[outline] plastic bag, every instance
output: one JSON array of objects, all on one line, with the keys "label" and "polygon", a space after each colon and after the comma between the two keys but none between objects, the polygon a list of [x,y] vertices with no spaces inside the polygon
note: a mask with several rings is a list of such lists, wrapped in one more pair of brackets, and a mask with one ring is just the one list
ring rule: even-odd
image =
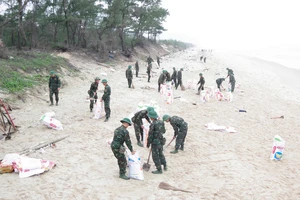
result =
[{"label": "plastic bag", "polygon": [[280,160],[282,159],[284,147],[285,147],[285,142],[279,135],[275,135],[274,137],[272,151],[270,159],[273,160],[281,161]]},{"label": "plastic bag", "polygon": [[140,159],[138,151],[137,150],[133,156],[129,150],[127,150],[128,157],[129,173],[129,177],[135,179],[140,180],[144,180],[144,176],[141,163],[141,159]]},{"label": "plastic bag", "polygon": [[40,119],[41,122],[48,127],[56,130],[63,130],[63,128],[61,122],[53,118],[52,117],[56,114],[53,112],[47,112],[49,113],[45,113]]}]

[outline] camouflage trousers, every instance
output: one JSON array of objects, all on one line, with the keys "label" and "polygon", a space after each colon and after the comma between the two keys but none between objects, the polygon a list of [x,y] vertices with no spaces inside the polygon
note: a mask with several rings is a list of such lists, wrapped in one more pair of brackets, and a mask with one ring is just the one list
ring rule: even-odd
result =
[{"label": "camouflage trousers", "polygon": [[181,88],[182,86],[182,79],[178,79],[177,84],[178,85],[175,85],[176,90],[177,89],[179,85]]},{"label": "camouflage trousers", "polygon": [[106,115],[107,120],[110,116],[111,111],[110,108],[110,99],[106,100],[104,100],[104,107]]},{"label": "camouflage trousers", "polygon": [[120,174],[124,174],[126,173],[126,169],[127,163],[126,158],[124,154],[125,153],[120,153],[120,149],[116,149],[112,148],[112,153],[113,151],[114,155],[117,159],[119,167],[119,174],[122,175]]},{"label": "camouflage trousers", "polygon": [[136,138],[138,142],[143,141],[143,128],[142,130],[141,125],[136,124],[135,122],[134,124],[134,128],[136,136]]},{"label": "camouflage trousers", "polygon": [[153,145],[152,143],[152,156],[153,162],[154,162],[157,169],[158,170],[162,170],[161,165],[166,165],[166,161],[165,157],[163,153],[163,146],[161,145]]},{"label": "camouflage trousers", "polygon": [[96,92],[95,96],[93,92],[90,92],[89,96],[91,97],[89,98],[95,98],[92,100],[90,100],[90,110],[93,110],[93,107],[97,100],[98,99],[97,94]]},{"label": "camouflage trousers", "polygon": [[183,128],[179,130],[179,132],[176,138],[176,142],[175,149],[177,149],[177,151],[180,147],[183,148],[184,148],[184,144],[188,129],[187,124],[186,127]]},{"label": "camouflage trousers", "polygon": [[60,101],[59,100],[58,93],[60,92],[56,89],[57,90],[51,89],[50,90],[49,94],[51,103],[53,103],[53,95],[54,93],[56,102]]}]

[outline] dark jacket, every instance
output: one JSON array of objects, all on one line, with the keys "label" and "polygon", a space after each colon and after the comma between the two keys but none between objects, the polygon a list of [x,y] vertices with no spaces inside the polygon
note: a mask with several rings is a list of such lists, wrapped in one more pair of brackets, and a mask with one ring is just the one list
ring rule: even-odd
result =
[{"label": "dark jacket", "polygon": [[49,88],[52,90],[56,90],[61,87],[61,83],[59,78],[56,74],[54,77],[50,76],[49,81]]},{"label": "dark jacket", "polygon": [[114,137],[112,142],[111,144],[111,148],[114,149],[120,149],[123,144],[126,143],[126,145],[132,153],[133,150],[129,134],[128,130],[122,125],[121,126],[116,129],[115,129],[114,133]]}]

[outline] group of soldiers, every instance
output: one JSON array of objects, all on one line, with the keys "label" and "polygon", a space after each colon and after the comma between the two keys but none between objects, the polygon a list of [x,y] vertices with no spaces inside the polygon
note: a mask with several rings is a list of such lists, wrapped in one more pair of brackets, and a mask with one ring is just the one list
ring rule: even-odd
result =
[{"label": "group of soldiers", "polygon": [[[118,162],[119,168],[119,176],[121,179],[128,180],[129,178],[126,174],[127,161],[125,155],[125,144],[133,155],[135,154],[127,128],[133,124],[135,132],[137,143],[138,146],[143,147],[143,143],[146,138],[143,138],[143,133],[145,128],[143,124],[143,118],[150,124],[147,141],[147,148],[151,148],[153,161],[157,169],[151,173],[156,174],[161,174],[163,173],[162,169],[167,170],[167,162],[163,152],[163,147],[166,142],[164,135],[166,131],[164,122],[170,123],[174,131],[174,136],[170,143],[176,139],[175,149],[169,153],[176,154],[180,150],[184,150],[185,139],[188,131],[188,123],[178,116],[170,116],[166,114],[160,119],[157,113],[152,106],[146,109],[135,113],[132,119],[126,118],[120,120],[121,126],[116,129],[115,128],[113,140],[111,146],[112,151]],[[176,89],[180,85],[182,88],[182,75],[183,67],[177,72],[174,66],[172,75],[166,70],[163,71],[158,80],[158,91],[160,91],[160,86],[166,81],[172,81]],[[60,79],[59,78],[54,71],[51,71],[49,81],[49,89],[51,105],[53,105],[53,95],[55,95],[56,105],[58,105],[59,98],[58,95],[61,85]],[[100,101],[104,101],[104,107],[106,114],[105,123],[110,119],[110,101],[111,89],[106,78],[101,81],[104,87],[104,92]],[[90,99],[90,110],[92,113],[94,105],[98,99],[97,92],[100,80],[102,80],[97,76],[94,82],[92,83],[88,92]],[[131,88],[133,76],[132,66],[128,66],[125,74],[128,81],[128,87]],[[227,68],[228,72],[229,82],[231,85],[231,90],[233,93],[235,85],[235,79],[232,69]],[[198,95],[204,88],[205,80],[202,73],[199,73],[200,79],[198,83],[200,85],[198,89]],[[148,82],[150,82],[150,75],[153,59],[149,56],[147,59],[148,65],[147,70],[148,78]],[[216,80],[219,89],[225,78],[220,78]],[[139,68],[138,60],[135,64],[136,74],[138,78]],[[158,56],[156,61],[160,64]]]},{"label": "group of soldiers", "polygon": [[[218,88],[220,92],[221,90],[221,86],[223,90],[222,82],[226,80],[225,79],[229,77],[230,91],[233,92],[234,92],[236,80],[235,79],[234,74],[232,69],[226,68],[227,72],[228,70],[227,77],[225,78],[220,78],[216,79],[217,88]],[[200,79],[197,84],[197,85],[201,84],[200,85],[198,88],[198,92],[195,94],[200,95],[200,91],[203,90],[204,90],[205,78],[204,78],[202,73],[199,74]]]},{"label": "group of soldiers", "polygon": [[142,120],[146,119],[150,124],[147,141],[147,148],[151,148],[153,162],[155,162],[156,170],[151,172],[154,174],[162,174],[163,170],[167,171],[167,162],[165,156],[163,152],[163,147],[166,142],[164,135],[166,131],[164,122],[170,123],[174,130],[174,135],[172,141],[176,138],[175,149],[169,153],[175,154],[178,153],[178,150],[184,150],[184,144],[188,129],[188,125],[181,117],[175,116],[164,115],[161,120],[156,112],[153,107],[148,107],[147,109],[139,111],[133,116],[131,120],[129,118],[125,118],[120,121],[122,125],[115,130],[113,140],[111,144],[112,150],[118,162],[119,168],[119,178],[126,180],[130,179],[126,174],[126,169],[127,163],[126,158],[124,153],[125,151],[124,142],[133,155],[136,153],[133,149],[132,144],[129,133],[127,129],[133,123],[137,141],[138,146],[143,147],[142,141],[146,138],[143,138],[143,134],[144,128]]}]

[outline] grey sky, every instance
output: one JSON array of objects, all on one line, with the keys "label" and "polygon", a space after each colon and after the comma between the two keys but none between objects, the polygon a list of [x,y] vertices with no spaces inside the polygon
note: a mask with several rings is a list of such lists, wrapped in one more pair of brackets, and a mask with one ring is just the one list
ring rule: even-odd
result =
[{"label": "grey sky", "polygon": [[162,0],[163,6],[169,10],[170,14],[164,26],[169,30],[162,35],[161,38],[172,38],[195,43],[207,48],[251,48],[282,45],[287,44],[300,45],[300,25],[299,27],[300,15],[299,8],[300,1],[294,0],[203,0]]}]

